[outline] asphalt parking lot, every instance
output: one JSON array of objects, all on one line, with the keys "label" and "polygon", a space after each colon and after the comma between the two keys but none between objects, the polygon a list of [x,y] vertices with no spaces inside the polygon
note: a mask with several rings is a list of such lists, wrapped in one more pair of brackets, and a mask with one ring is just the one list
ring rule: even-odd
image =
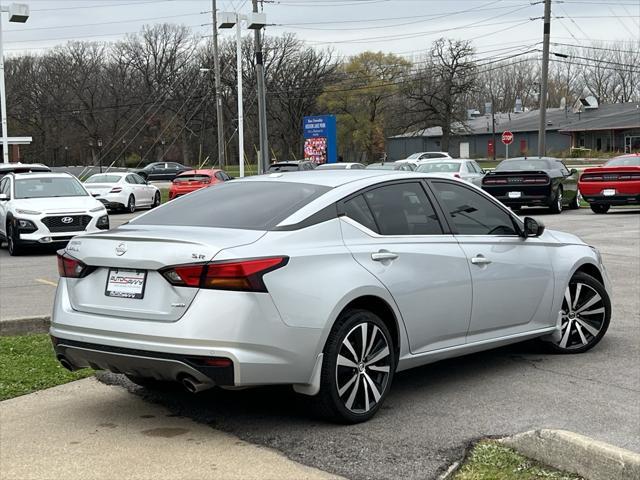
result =
[{"label": "asphalt parking lot", "polygon": [[[615,209],[606,215],[593,215],[588,208],[556,215],[548,215],[541,211],[522,211],[542,220],[548,227],[575,233],[602,251],[614,288],[613,315],[608,333],[595,349],[583,355],[560,356],[547,353],[536,344],[527,343],[437,363],[398,374],[384,408],[369,423],[353,426],[341,426],[325,423],[310,416],[304,397],[295,396],[288,388],[264,388],[234,392],[214,390],[193,396],[185,393],[156,394],[134,386],[118,375],[102,374],[103,381],[119,384],[148,401],[166,407],[170,412],[236,435],[246,441],[275,448],[296,461],[354,479],[432,478],[454,461],[459,459],[470,442],[480,437],[505,435],[538,428],[557,428],[571,430],[640,453],[640,369],[640,210]],[[39,283],[37,279],[55,282],[56,266],[50,253],[10,259],[5,251],[0,252],[2,290],[33,306],[35,301],[44,314],[53,292],[53,286]],[[129,215],[115,215],[112,223],[128,221]]]},{"label": "asphalt parking lot", "polygon": [[[5,243],[0,251],[0,289],[2,293],[0,300],[0,321],[8,319],[50,315],[56,286],[58,278],[57,264],[55,256],[55,248],[45,248],[34,250],[23,256],[10,258]],[[146,211],[142,210],[133,214],[118,213],[110,215],[110,224],[113,228]]]}]

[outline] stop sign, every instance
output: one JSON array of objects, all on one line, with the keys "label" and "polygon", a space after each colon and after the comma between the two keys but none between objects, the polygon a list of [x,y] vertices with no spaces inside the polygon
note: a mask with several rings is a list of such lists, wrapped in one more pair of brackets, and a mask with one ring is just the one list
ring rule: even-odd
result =
[{"label": "stop sign", "polygon": [[506,131],[502,133],[502,138],[501,136],[502,143],[506,145],[510,145],[513,141],[514,137],[513,133],[509,131]]}]

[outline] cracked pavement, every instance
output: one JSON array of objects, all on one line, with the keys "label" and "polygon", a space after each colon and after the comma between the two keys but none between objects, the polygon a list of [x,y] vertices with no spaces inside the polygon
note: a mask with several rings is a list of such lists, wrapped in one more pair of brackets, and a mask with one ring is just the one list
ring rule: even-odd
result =
[{"label": "cracked pavement", "polygon": [[640,453],[640,216],[638,210],[615,209],[606,215],[594,215],[587,208],[558,215],[547,215],[542,211],[522,211],[542,220],[548,227],[577,234],[589,243],[600,248],[613,283],[613,315],[608,333],[597,347],[585,354],[561,356],[547,353],[535,343],[525,343],[437,363],[397,374],[388,399],[376,417],[367,423],[353,426],[327,424],[310,416],[304,397],[295,396],[289,388],[264,388],[232,392],[216,390],[193,396],[184,393],[156,394],[134,386],[120,376],[110,374],[100,375],[104,382],[120,384],[148,401],[166,406],[171,412],[234,434],[247,441],[275,448],[296,461],[354,479],[433,478],[462,456],[469,443],[481,437],[506,435],[538,428],[554,428],[570,430]]}]

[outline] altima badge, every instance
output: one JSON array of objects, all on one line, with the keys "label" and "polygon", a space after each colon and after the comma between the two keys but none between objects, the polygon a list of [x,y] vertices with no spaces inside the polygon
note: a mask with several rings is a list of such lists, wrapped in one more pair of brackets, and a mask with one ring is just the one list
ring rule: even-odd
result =
[{"label": "altima badge", "polygon": [[115,251],[116,255],[121,256],[125,253],[126,253],[127,249],[126,244],[123,242],[116,246]]}]

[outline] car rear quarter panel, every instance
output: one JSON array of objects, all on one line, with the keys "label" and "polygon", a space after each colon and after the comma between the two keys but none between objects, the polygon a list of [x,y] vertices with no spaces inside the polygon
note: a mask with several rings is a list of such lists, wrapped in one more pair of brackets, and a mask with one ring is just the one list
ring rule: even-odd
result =
[{"label": "car rear quarter panel", "polygon": [[315,354],[320,353],[335,322],[344,308],[355,299],[365,296],[377,296],[386,302],[392,309],[398,324],[398,331],[402,351],[407,347],[406,332],[398,309],[388,290],[372,275],[356,262],[342,241],[338,218],[298,230],[269,232],[255,244],[224,250],[217,255],[215,260],[285,255],[290,256],[287,266],[264,275],[264,280],[284,323],[292,327],[300,328],[319,329],[321,333]]}]

